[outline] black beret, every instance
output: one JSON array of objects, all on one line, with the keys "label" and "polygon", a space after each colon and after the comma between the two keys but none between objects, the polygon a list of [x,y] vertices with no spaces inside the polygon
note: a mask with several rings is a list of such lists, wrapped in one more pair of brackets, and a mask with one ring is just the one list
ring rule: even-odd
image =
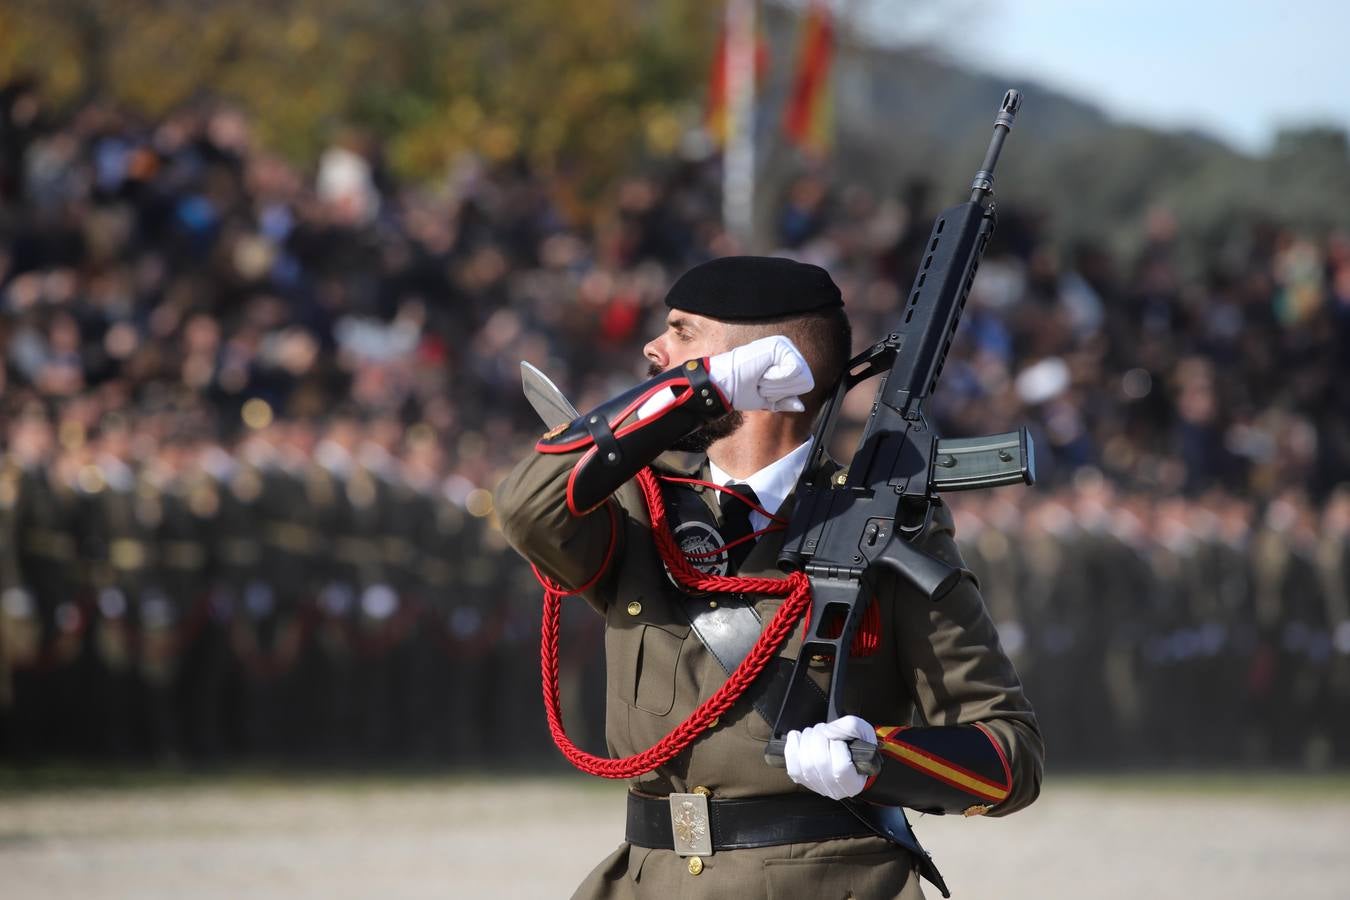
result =
[{"label": "black beret", "polygon": [[825,269],[818,266],[777,257],[731,256],[714,259],[694,267],[679,278],[670,289],[665,300],[668,307],[723,320],[772,319],[843,306],[841,292]]}]

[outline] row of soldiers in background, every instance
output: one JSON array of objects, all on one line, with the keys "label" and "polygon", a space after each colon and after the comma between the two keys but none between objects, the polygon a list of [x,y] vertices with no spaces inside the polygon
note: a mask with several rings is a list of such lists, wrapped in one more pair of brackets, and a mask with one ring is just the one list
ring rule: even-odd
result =
[{"label": "row of soldiers in background", "polygon": [[145,433],[112,416],[90,434],[56,433],[40,412],[14,422],[0,475],[0,756],[28,760],[72,756],[97,759],[257,759],[475,761],[507,758],[496,738],[534,753],[548,744],[538,707],[538,589],[490,524],[491,494],[446,473],[443,453],[428,429],[339,417],[320,430],[303,423],[267,423],[230,448],[191,434],[169,434],[146,445]]},{"label": "row of soldiers in background", "polygon": [[[427,430],[338,418],[320,432],[302,423],[268,423],[229,448],[190,435],[166,436],[148,450],[128,425],[110,417],[94,434],[57,436],[41,414],[15,421],[0,469],[0,744],[5,757],[369,760],[464,764],[555,759],[544,731],[538,684],[538,587],[492,526],[490,493],[449,472],[439,444]],[[1350,491],[1336,491],[1317,508],[1293,492],[1261,508],[1222,493],[1187,499],[1119,495],[1102,479],[1085,475],[1061,492],[976,492],[951,498],[964,551],[1037,709],[1055,765],[1273,764],[1315,767],[1350,763]],[[567,609],[563,686],[570,730],[587,748],[603,753],[599,627],[578,603]]]},{"label": "row of soldiers in background", "polygon": [[1258,509],[1249,501],[1216,492],[1196,498],[1124,496],[1099,477],[1082,472],[1073,487],[1022,505],[1001,491],[959,496],[955,501],[958,531],[969,566],[980,575],[986,601],[1037,709],[1051,761],[1059,765],[1135,765],[1268,764],[1313,768],[1350,764],[1350,488],[1341,485],[1317,509],[1295,490]]}]

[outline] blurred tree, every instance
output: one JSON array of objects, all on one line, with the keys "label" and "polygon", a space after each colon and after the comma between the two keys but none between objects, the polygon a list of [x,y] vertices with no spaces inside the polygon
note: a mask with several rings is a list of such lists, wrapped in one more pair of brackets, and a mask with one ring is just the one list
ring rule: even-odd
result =
[{"label": "blurred tree", "polygon": [[1345,131],[1330,127],[1307,127],[1281,130],[1277,135],[1273,149],[1264,166],[1264,182],[1269,192],[1271,210],[1283,216],[1295,216],[1316,227],[1345,226],[1349,217],[1344,199],[1350,195],[1350,148]]},{"label": "blurred tree", "polygon": [[10,0],[0,10],[0,80],[24,71],[39,75],[56,103],[76,103],[100,95],[153,117],[202,96],[235,102],[251,112],[263,141],[296,159],[311,160],[338,125],[356,125],[389,142],[391,162],[400,174],[419,178],[440,175],[459,152],[473,150],[493,160],[520,157],[538,166],[573,173],[583,191],[593,190],[644,153],[671,151],[682,118],[691,118],[717,25],[717,0],[511,0],[460,0],[446,4],[419,0],[190,0]]},{"label": "blurred tree", "polygon": [[[523,160],[553,176],[551,183],[571,197],[593,198],[646,157],[671,152],[686,126],[697,122],[723,4],[715,0],[276,0],[3,0],[0,4],[0,83],[22,72],[40,76],[47,98],[57,107],[100,95],[154,117],[196,99],[216,97],[248,109],[261,143],[305,164],[349,125],[382,140],[394,173],[412,179],[438,178],[466,150],[494,161]],[[1024,120],[998,177],[1001,197],[1048,213],[1055,235],[1067,243],[1090,237],[1127,253],[1141,240],[1146,210],[1160,205],[1172,210],[1185,235],[1218,241],[1235,217],[1273,216],[1318,228],[1350,226],[1350,157],[1344,132],[1326,128],[1287,130],[1264,159],[1244,154],[1200,133],[1160,131],[1112,121],[1095,108],[1029,82]],[[833,159],[815,174],[888,193],[920,176],[940,186],[965,184],[987,144],[990,111],[1009,79],[967,71],[914,47],[897,47],[845,17],[837,76],[838,144]],[[784,99],[803,2],[765,0],[763,17],[774,57],[763,95],[773,122]],[[773,203],[801,170],[802,163],[766,140],[761,149],[762,198]]]}]

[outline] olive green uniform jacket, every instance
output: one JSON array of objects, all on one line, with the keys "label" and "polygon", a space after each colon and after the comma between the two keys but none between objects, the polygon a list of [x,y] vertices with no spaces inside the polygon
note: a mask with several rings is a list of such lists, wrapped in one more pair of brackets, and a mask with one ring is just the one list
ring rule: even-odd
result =
[{"label": "olive green uniform jacket", "polygon": [[[1013,791],[990,814],[1006,814],[1029,804],[1039,791],[1043,749],[1033,712],[985,608],[975,578],[965,569],[953,539],[951,516],[940,506],[921,548],[963,570],[961,584],[936,605],[894,582],[880,584],[883,624],[880,649],[869,657],[852,659],[844,707],[875,725],[982,723],[996,737],[1010,764]],[[636,483],[627,483],[612,496],[620,524],[604,576],[582,596],[604,617],[607,676],[606,741],[612,757],[636,754],[657,743],[724,683],[727,675],[693,632],[682,608],[683,599],[664,571],[650,536],[650,519]],[[703,859],[701,872],[673,852],[623,844],[594,870],[573,896],[584,898],[844,898],[923,897],[910,854],[880,838],[867,837],[719,852]],[[515,468],[498,490],[497,507],[507,539],[544,574],[569,587],[585,584],[603,567],[611,548],[611,517],[603,507],[579,518],[566,509],[566,481],[580,454],[533,454]],[[805,791],[762,757],[771,729],[745,696],[687,750],[657,770],[634,779],[629,787],[655,796],[707,787],[715,798],[735,798]],[[776,564],[782,533],[761,537],[738,574],[781,577]],[[656,470],[707,478],[707,459],[668,452],[656,462]],[[783,599],[761,597],[755,605],[763,621],[769,621]],[[798,627],[779,653],[795,659],[802,632]],[[713,490],[704,492],[711,514],[721,524]],[[793,499],[788,497],[778,515],[790,515]],[[825,686],[824,669],[811,672]]]}]

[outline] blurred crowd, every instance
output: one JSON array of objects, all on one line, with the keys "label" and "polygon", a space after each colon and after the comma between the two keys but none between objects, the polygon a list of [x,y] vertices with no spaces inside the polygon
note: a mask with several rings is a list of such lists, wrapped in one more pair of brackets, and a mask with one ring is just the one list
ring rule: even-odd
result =
[{"label": "blurred crowd", "polygon": [[[0,751],[7,755],[343,754],[459,760],[497,753],[458,722],[489,722],[520,753],[548,754],[537,697],[537,588],[494,529],[490,489],[542,430],[519,391],[518,361],[539,364],[584,409],[628,386],[642,373],[641,344],[659,328],[665,287],[692,263],[745,249],[721,227],[717,159],[669,159],[619,183],[599,204],[579,200],[563,173],[542,174],[521,161],[463,160],[437,185],[398,184],[369,135],[341,130],[312,166],[298,166],[263,149],[239,109],[204,102],[150,122],[100,102],[56,115],[34,83],[0,87]],[[1335,387],[1350,365],[1350,236],[1245,220],[1195,258],[1166,209],[1151,213],[1131,254],[1058,236],[1045,211],[1005,207],[931,411],[941,434],[959,436],[1032,428],[1043,487],[953,498],[965,544],[1061,762],[1215,759],[1345,761],[1350,743],[1328,720],[1348,721],[1347,500],[1335,487],[1350,480],[1350,405]],[[938,210],[961,192],[915,179],[887,194],[809,172],[787,183],[767,223],[776,251],[826,266],[842,287],[860,348],[890,330]],[[581,733],[595,736],[596,645],[581,620],[570,669]],[[849,404],[859,419],[871,398],[857,391]]]}]

